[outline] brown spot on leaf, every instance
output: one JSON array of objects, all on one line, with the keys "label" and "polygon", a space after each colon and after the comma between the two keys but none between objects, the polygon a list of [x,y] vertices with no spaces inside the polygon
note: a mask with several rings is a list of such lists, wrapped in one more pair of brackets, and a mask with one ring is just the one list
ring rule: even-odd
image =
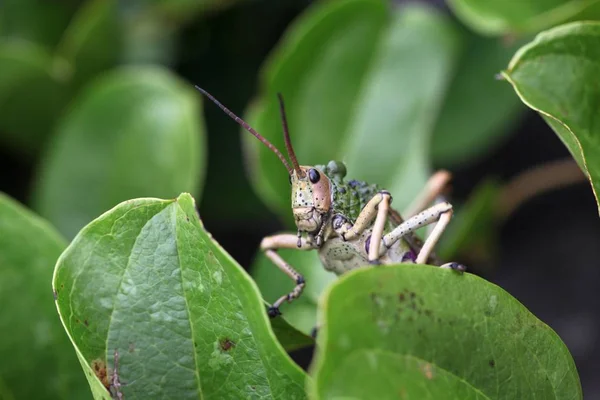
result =
[{"label": "brown spot on leaf", "polygon": [[89,323],[87,319],[85,319],[84,322],[85,326],[88,327],[89,327]]},{"label": "brown spot on leaf", "polygon": [[489,362],[489,366],[493,368],[495,367],[495,360],[491,359]]},{"label": "brown spot on leaf", "polygon": [[108,377],[106,363],[104,360],[96,359],[91,362],[91,367],[93,371],[96,376],[102,383],[106,389],[110,391],[110,383]]},{"label": "brown spot on leaf", "polygon": [[404,293],[400,293],[398,296],[400,302],[401,300],[401,302],[405,301],[405,297]]},{"label": "brown spot on leaf", "polygon": [[228,351],[236,345],[235,342],[232,341],[228,338],[224,338],[220,340],[220,346],[223,351]]}]

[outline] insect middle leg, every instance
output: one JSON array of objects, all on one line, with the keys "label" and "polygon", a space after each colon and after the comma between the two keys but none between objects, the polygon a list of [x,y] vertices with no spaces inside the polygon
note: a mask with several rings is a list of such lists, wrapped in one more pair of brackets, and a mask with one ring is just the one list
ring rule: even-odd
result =
[{"label": "insect middle leg", "polygon": [[369,243],[368,259],[370,263],[378,263],[377,261],[380,256],[379,249],[382,242],[383,233],[388,216],[389,208],[391,201],[391,196],[389,192],[385,191],[381,191],[370,200],[365,206],[357,218],[355,224],[346,232],[342,234],[343,240],[351,240],[362,233],[370,224],[374,217],[375,220]]},{"label": "insect middle leg", "polygon": [[278,254],[276,250],[286,248],[290,249],[311,250],[316,248],[315,244],[310,243],[304,238],[298,239],[297,235],[291,234],[278,234],[280,235],[269,236],[264,238],[261,243],[261,248],[265,254],[276,266],[293,280],[296,285],[292,291],[276,300],[268,310],[268,313],[271,318],[281,314],[279,308],[284,301],[290,302],[297,298],[301,295],[305,285],[304,277],[299,273]]},{"label": "insect middle leg", "polygon": [[416,263],[425,263],[444,230],[451,219],[452,215],[452,205],[447,202],[441,202],[408,219],[398,226],[391,232],[385,235],[379,248],[379,253],[382,254],[386,249],[391,247],[396,242],[405,235],[425,226],[436,222],[434,229],[425,241],[416,259]]}]

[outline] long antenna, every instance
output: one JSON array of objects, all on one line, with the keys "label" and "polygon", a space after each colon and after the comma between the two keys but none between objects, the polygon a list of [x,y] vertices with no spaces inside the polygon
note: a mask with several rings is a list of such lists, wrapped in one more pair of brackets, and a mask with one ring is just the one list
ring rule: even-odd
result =
[{"label": "long antenna", "polygon": [[285,143],[288,155],[299,178],[304,178],[305,174],[301,169],[297,160],[291,141],[289,133],[286,115],[283,97],[280,92],[277,94],[279,101],[280,111],[282,122],[284,134]]},{"label": "long antenna", "polygon": [[289,174],[291,175],[293,170],[290,166],[288,162],[280,151],[271,143],[265,138],[261,135],[248,124],[223,105],[210,94],[205,90],[196,85],[194,87],[198,90],[213,102],[220,108],[230,117],[241,126],[249,132],[264,144],[272,151],[277,155],[287,169]]}]

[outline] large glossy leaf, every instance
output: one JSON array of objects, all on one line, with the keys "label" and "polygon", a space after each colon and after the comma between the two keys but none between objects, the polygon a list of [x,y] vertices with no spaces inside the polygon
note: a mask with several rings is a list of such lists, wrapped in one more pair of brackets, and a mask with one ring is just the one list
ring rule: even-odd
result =
[{"label": "large glossy leaf", "polygon": [[[285,97],[291,135],[300,163],[306,165],[323,164],[334,158],[346,161],[350,178],[379,183],[394,193],[394,204],[401,208],[408,205],[428,177],[427,155],[431,130],[458,52],[459,36],[447,20],[430,9],[417,5],[390,9],[383,2],[371,0],[348,0],[337,2],[328,2],[314,8],[296,23],[266,66],[260,98],[248,117],[254,127],[278,147],[284,149],[276,93],[281,92]],[[284,215],[289,215],[289,184],[285,169],[273,154],[245,132],[244,137],[252,153],[252,176],[259,192],[274,209]]]},{"label": "large glossy leaf", "polygon": [[518,33],[533,33],[570,20],[599,18],[600,14],[600,4],[598,0],[521,0],[517,1],[495,0],[447,0],[454,11],[464,22],[481,33],[494,35]]},{"label": "large glossy leaf", "polygon": [[2,135],[1,140],[22,152],[31,154],[41,147],[51,132],[53,124],[59,116],[67,100],[67,94],[66,77],[54,62],[49,52],[34,44],[23,41],[14,41],[2,40],[0,44],[0,131]]},{"label": "large glossy leaf", "polygon": [[71,237],[82,227],[102,212],[127,199],[143,196],[173,197],[185,190],[198,194],[203,175],[204,159],[204,130],[197,93],[166,70],[144,67],[115,70],[97,80],[78,97],[57,130],[55,139],[40,167],[39,185],[35,194],[35,204],[40,213],[54,223],[66,236]]},{"label": "large glossy leaf", "polygon": [[595,120],[598,112],[597,104],[600,99],[600,87],[594,83],[600,73],[600,54],[597,44],[600,39],[600,22],[581,22],[568,24],[539,34],[534,41],[520,49],[511,61],[503,75],[513,86],[518,95],[525,104],[540,113],[562,140],[582,169],[589,177],[597,202],[600,189],[600,127]]},{"label": "large glossy leaf", "polygon": [[44,221],[27,210],[15,201],[0,193],[0,303],[3,307],[0,316],[0,399],[66,399],[83,398],[88,389],[68,339],[57,317],[50,285],[53,266],[66,245],[65,241]]},{"label": "large glossy leaf", "polygon": [[57,50],[58,56],[66,61],[70,70],[72,84],[76,87],[80,86],[92,77],[114,65],[118,58],[121,49],[117,2],[116,0],[92,0],[83,4],[71,21],[62,38]]},{"label": "large glossy leaf", "polygon": [[317,358],[311,369],[314,379],[313,398],[359,398],[478,399],[582,399],[582,391],[573,359],[558,335],[533,315],[521,304],[502,289],[475,276],[423,265],[398,265],[359,270],[346,275],[330,288],[320,304],[319,320],[322,324],[317,341]]},{"label": "large glossy leaf", "polygon": [[[63,323],[73,342],[97,399],[109,394],[92,372],[97,365],[108,366],[108,376],[112,377],[115,351],[119,354],[118,379],[123,385],[120,390],[125,399],[171,398],[176,399],[195,398],[303,398],[305,374],[291,361],[278,343],[270,327],[265,307],[254,283],[226,252],[212,240],[199,221],[192,198],[186,193],[175,200],[139,199],[125,202],[101,216],[83,229],[60,258],[56,268],[53,284],[58,296],[57,304]],[[116,393],[116,387],[105,379],[105,383]]]},{"label": "large glossy leaf", "polygon": [[500,38],[486,38],[467,32],[463,32],[466,45],[446,96],[434,131],[431,146],[431,156],[434,164],[445,168],[470,162],[475,158],[481,158],[507,135],[518,120],[519,115],[526,109],[518,100],[508,87],[493,77],[506,65],[518,47],[517,43],[509,45]]},{"label": "large glossy leaf", "polygon": [[[441,102],[459,52],[460,36],[446,18],[423,6],[388,7],[385,2],[369,0],[347,0],[320,3],[298,20],[286,35],[265,67],[261,95],[249,114],[248,121],[279,148],[284,149],[276,93],[280,92],[284,95],[292,139],[301,165],[323,164],[332,159],[344,160],[347,164],[349,177],[378,183],[392,192],[395,206],[401,209],[411,202],[429,175],[428,161],[430,138]],[[285,169],[274,155],[248,134],[244,133],[245,143],[250,151],[251,176],[258,193],[292,228],[289,195],[289,183]],[[297,254],[293,264],[307,275],[307,291],[323,287],[330,274],[319,271],[322,267],[313,254]],[[281,273],[264,260],[259,260],[255,269],[260,287],[269,299],[289,286],[274,286],[271,276]],[[305,333],[309,325],[314,325],[314,298],[311,312],[304,302],[296,303],[305,310],[293,311],[294,304],[282,309],[286,318]]]}]

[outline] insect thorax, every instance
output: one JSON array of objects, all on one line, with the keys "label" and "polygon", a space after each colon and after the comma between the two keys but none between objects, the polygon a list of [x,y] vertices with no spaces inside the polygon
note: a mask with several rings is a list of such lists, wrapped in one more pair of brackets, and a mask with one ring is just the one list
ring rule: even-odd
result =
[{"label": "insect thorax", "polygon": [[338,161],[331,161],[325,166],[321,165],[315,166],[325,173],[331,181],[332,201],[332,210],[333,214],[343,215],[349,222],[354,223],[363,208],[382,188],[375,184],[369,184],[363,181],[352,180],[346,181],[344,179],[346,172],[344,164]]}]

